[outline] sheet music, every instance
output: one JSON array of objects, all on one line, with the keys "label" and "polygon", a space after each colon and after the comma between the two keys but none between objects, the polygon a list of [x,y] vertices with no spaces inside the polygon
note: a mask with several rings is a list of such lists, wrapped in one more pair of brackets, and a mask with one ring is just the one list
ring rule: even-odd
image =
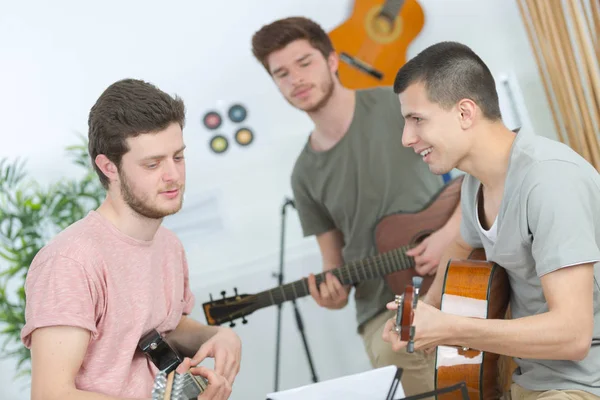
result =
[{"label": "sheet music", "polygon": [[[283,391],[268,394],[266,398],[273,400],[329,400],[333,399],[348,400],[385,400],[387,396],[397,371],[397,366],[387,366],[384,367],[338,378]],[[401,383],[399,382],[395,393],[392,399],[400,399],[405,397]]]}]

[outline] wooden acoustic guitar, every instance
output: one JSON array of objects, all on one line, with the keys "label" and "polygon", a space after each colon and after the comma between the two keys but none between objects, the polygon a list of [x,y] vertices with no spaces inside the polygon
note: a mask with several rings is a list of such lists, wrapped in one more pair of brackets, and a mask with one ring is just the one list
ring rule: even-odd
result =
[{"label": "wooden acoustic guitar", "polygon": [[[440,309],[444,312],[468,317],[490,319],[503,319],[508,317],[509,283],[505,269],[495,263],[487,262],[484,249],[475,249],[466,260],[450,260],[445,274]],[[452,386],[463,381],[466,385],[470,400],[498,400],[509,388],[515,364],[512,358],[488,352],[452,346],[438,346],[436,350],[436,363],[435,384],[436,390]],[[413,322],[414,313],[417,303],[420,283],[416,278],[411,285],[407,285],[404,296],[395,296],[398,307],[395,330],[400,336],[400,340],[408,342],[407,351],[412,352],[414,336],[416,332]],[[463,396],[458,392],[437,395],[437,400],[460,400]]]},{"label": "wooden acoustic guitar", "polygon": [[[414,268],[414,259],[406,255],[406,251],[422,241],[426,237],[443,226],[454,212],[460,201],[460,190],[463,177],[461,176],[445,184],[421,210],[414,212],[397,212],[383,217],[376,225],[374,237],[378,254],[365,259],[352,261],[330,271],[343,285],[351,285],[359,282],[384,277],[393,294],[402,294],[414,276],[418,276]],[[223,298],[214,300],[210,294],[210,301],[203,303],[203,308],[208,325],[219,325],[229,322],[231,327],[235,325],[234,320],[241,318],[243,323],[247,323],[246,316],[259,309],[279,304],[309,295],[307,277],[299,280],[251,295],[238,293],[234,287],[235,296],[226,297],[226,291],[221,292]],[[433,276],[423,277],[421,291],[425,293],[433,281]],[[325,272],[314,275],[318,285],[325,280]]]},{"label": "wooden acoustic guitar", "polygon": [[180,374],[175,371],[177,367],[183,360],[176,350],[155,330],[151,330],[140,339],[138,346],[141,351],[146,354],[153,363],[160,370],[155,378],[152,394],[152,400],[188,400],[195,399],[207,389],[208,381],[203,377],[199,376],[195,376],[188,372]]},{"label": "wooden acoustic guitar", "polygon": [[422,29],[424,24],[424,14],[422,8],[416,0],[355,0],[353,10],[349,19],[328,33],[335,50],[340,58],[338,71],[340,80],[343,85],[352,89],[361,89],[379,86],[392,86],[398,71],[406,62],[406,53],[409,46]]}]

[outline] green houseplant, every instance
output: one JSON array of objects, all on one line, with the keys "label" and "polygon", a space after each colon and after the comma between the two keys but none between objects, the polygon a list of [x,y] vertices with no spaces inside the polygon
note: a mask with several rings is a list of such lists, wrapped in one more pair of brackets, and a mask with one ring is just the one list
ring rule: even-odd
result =
[{"label": "green houseplant", "polygon": [[81,144],[67,147],[67,152],[72,158],[73,162],[84,169],[82,177],[75,179],[66,179],[43,187],[28,176],[22,160],[0,159],[0,320],[1,352],[2,358],[16,358],[16,376],[23,376],[30,374],[30,352],[20,342],[20,332],[25,322],[25,301],[24,281],[31,262],[39,250],[58,232],[86,215],[89,210],[97,208],[104,198],[105,192],[93,170],[87,151],[87,143],[84,137]]}]

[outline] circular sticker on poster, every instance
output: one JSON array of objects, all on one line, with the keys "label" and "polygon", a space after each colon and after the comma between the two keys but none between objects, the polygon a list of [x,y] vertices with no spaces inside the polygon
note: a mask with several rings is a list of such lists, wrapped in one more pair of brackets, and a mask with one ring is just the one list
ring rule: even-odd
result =
[{"label": "circular sticker on poster", "polygon": [[210,139],[210,149],[215,153],[219,154],[223,153],[228,149],[229,145],[228,139],[222,135],[216,135]]},{"label": "circular sticker on poster", "polygon": [[237,143],[243,146],[247,146],[248,145],[252,142],[254,138],[254,134],[253,133],[250,129],[246,128],[240,128],[235,134],[235,139]]},{"label": "circular sticker on poster", "polygon": [[206,128],[212,130],[216,129],[220,127],[222,123],[222,118],[220,114],[218,112],[214,111],[209,111],[204,115],[203,122]]},{"label": "circular sticker on poster", "polygon": [[236,123],[239,123],[245,120],[247,116],[247,111],[245,107],[240,104],[234,104],[229,108],[228,113],[230,120]]}]

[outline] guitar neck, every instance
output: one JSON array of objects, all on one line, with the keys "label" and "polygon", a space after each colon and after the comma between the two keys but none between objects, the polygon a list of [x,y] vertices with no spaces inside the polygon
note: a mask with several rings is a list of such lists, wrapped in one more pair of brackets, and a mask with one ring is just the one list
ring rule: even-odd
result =
[{"label": "guitar neck", "polygon": [[[404,251],[408,250],[408,246],[404,246],[385,253],[381,253],[366,259],[354,261],[329,271],[320,273],[315,275],[317,286],[325,280],[326,273],[331,273],[344,285],[351,285],[362,281],[380,278],[388,274],[414,267],[414,262],[413,258],[406,255]],[[308,280],[306,278],[299,280],[261,292],[256,294],[256,303],[257,309],[279,304],[309,295]]]},{"label": "guitar neck", "polygon": [[405,1],[406,0],[386,0],[382,7],[381,14],[387,17],[392,21],[396,19]]}]

